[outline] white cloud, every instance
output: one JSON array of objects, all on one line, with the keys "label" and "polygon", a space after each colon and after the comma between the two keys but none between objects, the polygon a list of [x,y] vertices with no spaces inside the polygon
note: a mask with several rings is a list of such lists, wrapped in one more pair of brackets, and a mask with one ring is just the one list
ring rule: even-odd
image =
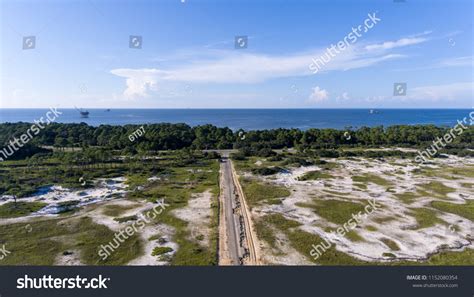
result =
[{"label": "white cloud", "polygon": [[15,89],[12,91],[12,95],[15,99],[16,98],[23,96],[25,94],[25,90],[23,89]]},{"label": "white cloud", "polygon": [[373,104],[374,103],[381,103],[388,100],[389,98],[386,96],[368,96],[365,98],[365,102]]},{"label": "white cloud", "polygon": [[317,86],[313,88],[312,87],[312,92],[309,97],[307,102],[310,103],[319,103],[325,101],[329,98],[329,94],[327,90],[322,89],[318,86]]},{"label": "white cloud", "polygon": [[467,67],[471,67],[474,65],[474,61],[473,56],[464,56],[466,57],[462,57],[450,58],[442,60],[439,64],[439,67],[463,67],[463,66]]},{"label": "white cloud", "polygon": [[474,94],[474,82],[459,82],[455,83],[440,85],[433,85],[416,87],[412,89],[413,90],[408,89],[407,94],[407,99],[422,100],[422,101],[427,100],[435,101],[446,100],[452,100],[460,98],[472,98]]},{"label": "white cloud", "polygon": [[[254,53],[250,53],[243,51],[219,51],[215,50],[201,51],[195,51],[189,54],[182,51],[175,58],[183,58],[173,61],[173,65],[165,68],[143,68],[139,69],[123,68],[110,70],[112,74],[126,78],[126,88],[123,95],[128,98],[145,97],[158,90],[158,86],[162,83],[225,83],[239,84],[259,83],[277,78],[314,75],[309,68],[313,58],[318,58],[326,52],[326,47],[308,52],[280,55],[270,55]],[[365,45],[362,41],[352,45],[331,59],[319,72],[342,71],[367,67],[381,63],[385,61],[405,57],[402,55],[390,53],[389,50],[395,47],[406,46],[421,42],[422,37],[411,37],[383,45]],[[376,51],[370,50],[375,47],[381,49]]]},{"label": "white cloud", "polygon": [[401,47],[418,44],[421,43],[428,41],[430,39],[423,37],[411,37],[407,38],[402,38],[398,40],[392,41],[388,41],[381,43],[377,44],[373,44],[365,46],[365,49],[369,51],[376,50],[387,50],[395,48]]},{"label": "white cloud", "polygon": [[474,57],[472,56],[464,56],[462,57],[453,57],[447,58],[433,62],[433,64],[420,67],[410,68],[395,69],[395,71],[403,71],[401,72],[410,71],[415,71],[435,69],[445,68],[458,67],[474,67]]},{"label": "white cloud", "polygon": [[126,78],[126,84],[127,88],[124,92],[124,96],[127,98],[146,97],[148,96],[149,91],[154,91],[158,90],[157,84],[158,80],[158,76],[160,75],[161,71],[156,69],[115,69],[110,72],[115,75]]},{"label": "white cloud", "polygon": [[336,97],[336,100],[349,100],[350,98],[349,94],[347,92],[343,92],[340,96]]}]

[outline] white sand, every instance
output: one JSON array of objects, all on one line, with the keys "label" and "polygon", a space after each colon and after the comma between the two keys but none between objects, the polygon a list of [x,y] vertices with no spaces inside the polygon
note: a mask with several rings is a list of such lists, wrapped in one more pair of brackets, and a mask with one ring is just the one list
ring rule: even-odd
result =
[{"label": "white sand", "polygon": [[[178,248],[177,244],[171,241],[172,236],[174,233],[174,229],[171,227],[164,224],[157,224],[155,225],[148,225],[140,231],[140,235],[143,243],[145,245],[144,250],[144,254],[128,263],[128,265],[142,265],[146,266],[159,265],[170,265],[167,261],[160,260],[158,256],[153,256],[152,254],[154,247],[169,247],[173,249],[173,251],[167,254],[171,256],[176,252]],[[150,237],[157,235],[158,234],[167,241],[161,244],[156,240],[149,240]]]},{"label": "white sand", "polygon": [[[410,230],[417,225],[416,219],[405,213],[414,207],[427,207],[430,202],[439,199],[432,197],[422,197],[409,205],[402,202],[391,193],[386,191],[386,187],[370,183],[367,190],[360,190],[353,185],[351,176],[360,175],[368,173],[380,176],[394,184],[389,188],[396,193],[400,193],[413,191],[417,185],[437,181],[456,190],[448,195],[452,203],[464,203],[465,200],[474,199],[474,189],[462,188],[461,183],[473,183],[474,179],[465,177],[454,180],[447,180],[437,177],[425,177],[412,172],[415,168],[419,168],[419,164],[413,164],[410,160],[396,159],[397,165],[388,163],[396,160],[387,158],[387,162],[380,161],[375,159],[360,159],[356,160],[328,159],[328,161],[340,164],[339,168],[331,170],[329,174],[337,176],[333,179],[324,179],[313,181],[300,181],[296,179],[308,171],[319,170],[318,166],[303,167],[292,169],[291,173],[280,173],[272,178],[256,177],[266,181],[288,186],[292,189],[290,197],[284,199],[280,205],[266,205],[252,209],[253,215],[258,216],[274,213],[281,213],[288,219],[295,220],[302,224],[301,228],[305,231],[319,235],[335,244],[337,249],[360,259],[371,261],[391,260],[381,255],[385,253],[392,253],[399,259],[423,260],[429,255],[437,252],[442,249],[460,250],[464,247],[474,248],[473,244],[468,239],[474,235],[474,222],[454,214],[440,212],[439,217],[450,225],[455,225],[461,230],[453,232],[448,226],[439,225],[417,230]],[[360,242],[353,242],[346,237],[324,231],[325,227],[337,228],[339,226],[316,215],[311,209],[297,206],[296,203],[310,203],[314,198],[323,199],[325,198],[352,201],[358,201],[374,199],[384,205],[384,209],[380,209],[373,213],[361,222],[359,228],[353,229],[365,240]],[[446,159],[435,159],[435,165],[428,165],[435,168],[447,165],[457,167],[474,164],[474,158],[451,157]],[[400,251],[392,251],[381,241],[384,237],[398,243]],[[396,220],[378,224],[372,219],[385,216],[396,217]],[[335,197],[323,190],[335,191],[343,193]],[[364,229],[368,225],[375,226],[378,230],[374,232]],[[279,263],[292,262],[279,259]]]},{"label": "white sand", "polygon": [[[147,211],[151,212],[156,204],[145,201],[138,202],[126,200],[122,198],[127,191],[124,178],[116,178],[112,179],[100,179],[95,182],[97,187],[80,191],[72,191],[59,186],[54,186],[44,189],[45,193],[29,197],[18,199],[18,201],[40,201],[48,204],[48,206],[31,215],[17,218],[2,219],[0,224],[9,224],[23,222],[32,222],[32,224],[41,217],[53,216],[57,216],[57,203],[80,200],[79,207],[95,203],[99,203],[98,207],[76,214],[75,217],[79,218],[84,216],[88,216],[97,224],[105,225],[114,232],[118,232],[125,229],[132,221],[121,223],[115,221],[113,217],[108,216],[103,213],[106,206],[115,205],[125,206],[132,208],[123,212],[119,217],[123,217],[136,215],[139,216]],[[158,246],[167,246],[173,248],[173,253],[178,249],[177,244],[171,241],[172,236],[174,232],[173,228],[163,224],[159,225],[151,222],[138,230],[138,234],[141,238],[144,248],[144,254],[130,262],[129,265],[166,265],[170,263],[163,261],[158,261],[158,257],[151,255],[154,248]],[[73,254],[69,255],[58,254],[54,265],[82,265],[78,251],[73,251]],[[150,241],[149,238],[154,235],[159,235],[166,240],[166,243],[160,244],[155,241]],[[1,204],[13,201],[12,197],[3,197]]]},{"label": "white sand", "polygon": [[[127,191],[127,186],[125,183],[125,178],[119,177],[120,178],[102,179],[98,179],[94,181],[96,187],[83,190],[77,190],[73,191],[64,187],[54,185],[50,187],[41,188],[41,193],[29,197],[19,198],[16,200],[19,202],[41,202],[49,204],[42,209],[30,215],[31,216],[35,216],[54,215],[60,213],[62,209],[57,205],[60,203],[78,201],[77,207],[83,206],[102,201],[110,200],[119,197],[123,197]],[[4,195],[0,197],[0,205],[14,201],[12,196]]]},{"label": "white sand", "polygon": [[[155,247],[162,246],[172,247],[173,251],[169,254],[173,254],[177,250],[178,246],[177,244],[171,241],[172,235],[175,233],[173,228],[164,224],[157,224],[153,222],[148,222],[143,228],[137,228],[137,235],[139,235],[144,246],[144,254],[129,262],[128,265],[142,265],[146,266],[159,265],[168,265],[169,263],[165,261],[159,261],[158,257],[152,256],[152,252]],[[138,203],[127,200],[116,200],[108,203],[106,205],[137,206],[122,213],[119,217],[124,217],[136,215],[138,218],[143,217],[143,214],[149,212],[152,217],[153,207],[157,207],[157,204],[145,201]],[[116,233],[124,229],[129,225],[133,224],[134,221],[120,223],[114,220],[114,218],[103,214],[103,209],[102,207],[86,214],[93,219],[95,223],[105,225]],[[163,244],[159,244],[156,240],[150,241],[149,237],[159,235],[167,241]],[[155,210],[160,211],[159,207]]]},{"label": "white sand", "polygon": [[[209,190],[199,194],[193,194],[191,199],[189,199],[187,206],[179,209],[173,210],[173,214],[178,218],[185,221],[189,222],[188,226],[191,236],[190,240],[194,241],[206,247],[208,247],[210,243],[209,240],[210,240],[211,228],[210,228],[212,213],[211,205],[212,201],[212,194]],[[201,235],[203,236],[203,240],[198,240],[195,238]]]}]

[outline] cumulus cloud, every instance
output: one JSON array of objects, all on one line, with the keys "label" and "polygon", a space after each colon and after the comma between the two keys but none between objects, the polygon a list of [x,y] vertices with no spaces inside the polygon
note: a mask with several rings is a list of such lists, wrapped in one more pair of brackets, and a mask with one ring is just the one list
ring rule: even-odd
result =
[{"label": "cumulus cloud", "polygon": [[347,92],[343,92],[340,96],[336,97],[336,100],[349,100],[350,98],[349,94]]},{"label": "cumulus cloud", "polygon": [[310,103],[319,103],[325,101],[329,98],[329,94],[327,90],[323,89],[322,90],[319,86],[315,86],[317,87],[312,88],[312,91],[309,97],[307,102]]},{"label": "cumulus cloud", "polygon": [[160,75],[161,71],[156,69],[115,69],[111,71],[111,73],[118,76],[126,78],[126,90],[124,91],[124,95],[126,98],[147,97],[150,90],[151,91],[157,91],[158,89],[157,83]]}]

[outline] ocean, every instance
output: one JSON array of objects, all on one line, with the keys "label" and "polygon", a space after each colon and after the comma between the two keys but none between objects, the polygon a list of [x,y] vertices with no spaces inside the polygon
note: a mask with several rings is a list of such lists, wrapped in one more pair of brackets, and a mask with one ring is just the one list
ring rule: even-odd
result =
[{"label": "ocean", "polygon": [[[403,124],[407,125],[426,124],[432,124],[440,126],[454,126],[457,121],[469,116],[471,109],[381,109],[375,110],[371,113],[369,109],[113,109],[109,111],[105,109],[89,109],[89,118],[81,118],[79,112],[74,109],[58,109],[62,114],[55,121],[62,123],[77,123],[84,122],[90,125],[96,126],[104,124],[114,125],[158,123],[185,123],[191,126],[210,124],[220,127],[228,127],[234,130],[239,129],[250,130],[284,128],[296,128],[304,130],[311,128],[327,128],[344,129],[348,127],[357,128],[364,126],[372,127],[381,125],[386,126]],[[44,116],[49,109],[0,109],[0,123],[11,122],[31,122]]]}]

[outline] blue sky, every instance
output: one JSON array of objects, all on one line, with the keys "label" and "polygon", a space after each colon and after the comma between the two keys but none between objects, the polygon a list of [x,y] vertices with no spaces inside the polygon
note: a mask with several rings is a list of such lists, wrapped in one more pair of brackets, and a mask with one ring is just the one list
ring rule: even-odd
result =
[{"label": "blue sky", "polygon": [[[94,0],[72,1],[18,1],[2,0],[1,5],[1,56],[0,107],[7,108],[47,107],[120,108],[401,108],[473,108],[473,1],[438,1],[408,0],[399,4],[389,0],[367,1],[263,1],[172,0],[154,1],[109,1]],[[380,19],[366,32],[360,32],[357,40],[335,54],[315,73],[309,68],[313,61],[325,54],[331,45],[343,40],[352,30],[365,22],[370,14]],[[234,49],[234,38],[239,35],[248,36],[248,48]],[[129,35],[142,36],[142,49],[129,48]],[[407,83],[406,96],[394,96],[394,83]],[[23,50],[23,36],[36,36],[35,48]]]}]

